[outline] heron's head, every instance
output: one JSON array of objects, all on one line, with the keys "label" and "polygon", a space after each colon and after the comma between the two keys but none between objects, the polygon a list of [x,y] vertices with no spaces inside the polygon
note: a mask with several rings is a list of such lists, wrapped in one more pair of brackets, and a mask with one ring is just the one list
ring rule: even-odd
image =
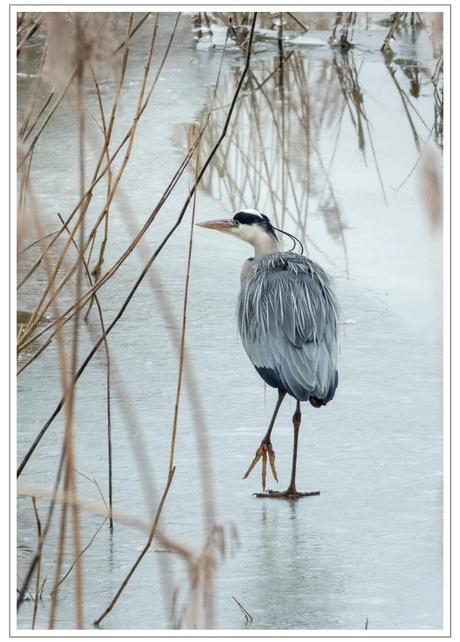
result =
[{"label": "heron's head", "polygon": [[198,223],[200,226],[230,234],[234,236],[250,243],[255,247],[265,240],[271,239],[272,242],[278,243],[278,239],[275,230],[267,216],[253,209],[243,209],[236,213],[232,219],[225,219],[213,220],[202,223]]}]

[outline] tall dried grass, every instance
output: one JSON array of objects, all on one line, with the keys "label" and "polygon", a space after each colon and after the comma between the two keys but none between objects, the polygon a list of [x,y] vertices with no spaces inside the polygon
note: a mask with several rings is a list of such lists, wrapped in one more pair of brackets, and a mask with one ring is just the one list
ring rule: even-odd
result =
[{"label": "tall dried grass", "polygon": [[[22,360],[18,375],[33,367],[53,342],[57,342],[62,395],[54,411],[20,461],[17,473],[19,478],[32,459],[42,439],[57,416],[64,410],[65,422],[60,462],[56,465],[54,490],[19,485],[20,494],[50,499],[46,517],[40,516],[34,498],[32,503],[37,525],[37,547],[19,592],[18,607],[22,603],[32,577],[36,572],[35,605],[32,628],[36,622],[42,590],[41,559],[51,524],[59,507],[58,537],[48,629],[56,628],[62,585],[73,577],[75,629],[86,628],[82,557],[86,549],[80,539],[80,511],[91,510],[91,503],[78,493],[75,477],[74,401],[79,379],[101,346],[105,346],[107,397],[109,501],[95,508],[112,525],[120,518],[113,509],[112,487],[110,400],[112,387],[123,389],[123,381],[115,374],[108,337],[130,303],[139,286],[147,276],[159,299],[179,357],[179,368],[174,422],[172,427],[169,472],[162,496],[157,498],[148,474],[145,490],[148,505],[156,504],[145,547],[107,608],[97,620],[97,625],[112,610],[155,537],[184,559],[190,588],[184,603],[177,603],[172,625],[196,628],[214,628],[213,577],[218,559],[223,553],[223,531],[215,521],[212,483],[204,457],[200,465],[206,528],[210,530],[202,551],[195,551],[193,545],[176,541],[157,527],[174,474],[174,449],[182,384],[191,389],[197,402],[195,409],[196,436],[199,453],[206,454],[207,443],[204,416],[200,407],[192,370],[185,358],[185,329],[197,187],[227,132],[232,113],[249,67],[256,13],[249,22],[246,61],[224,124],[212,150],[198,162],[193,182],[178,218],[150,257],[114,319],[108,325],[98,295],[134,250],[145,256],[143,238],[194,158],[198,158],[204,127],[192,127],[189,148],[171,180],[140,231],[134,231],[127,248],[111,267],[105,268],[105,252],[110,239],[112,205],[132,153],[138,125],[152,96],[174,40],[179,13],[165,50],[157,55],[157,35],[160,23],[159,12],[147,21],[148,16],[82,13],[21,14],[18,20],[18,53],[22,55],[38,33],[44,39],[38,73],[18,130],[18,260],[23,276],[18,285],[19,290],[42,283],[44,287],[32,287],[34,303],[32,312],[24,315],[18,332],[17,351]],[[31,170],[40,160],[40,139],[63,105],[72,111],[77,124],[76,137],[68,142],[79,154],[79,197],[71,212],[61,217],[61,226],[50,235],[44,228],[38,200],[35,196]],[[149,273],[152,264],[184,219],[193,200],[189,252],[182,320],[179,324],[171,313],[167,294],[158,278]],[[131,125],[120,142],[114,140],[114,124],[123,105],[122,96],[130,54],[130,41],[141,27],[150,31],[150,43],[144,66],[144,75]],[[82,357],[81,332],[84,310],[87,318],[94,303],[97,309],[101,331],[87,357]],[[88,117],[99,122],[102,142],[95,169],[89,173],[86,160]],[[83,94],[84,84],[91,81],[98,98],[99,114],[88,113]],[[102,95],[99,78],[101,73],[112,75],[115,87],[111,106]],[[151,470],[142,442],[132,441],[133,450],[139,462],[139,470]],[[97,215],[91,208],[95,190],[105,181],[106,198]],[[39,257],[30,265],[27,236],[40,246]],[[72,571],[63,572],[68,540],[72,543]],[[136,417],[126,408],[129,425],[136,425]],[[154,54],[160,57],[153,71],[152,58]],[[116,40],[122,28],[125,34],[121,43]],[[99,254],[93,258],[98,245]]]}]

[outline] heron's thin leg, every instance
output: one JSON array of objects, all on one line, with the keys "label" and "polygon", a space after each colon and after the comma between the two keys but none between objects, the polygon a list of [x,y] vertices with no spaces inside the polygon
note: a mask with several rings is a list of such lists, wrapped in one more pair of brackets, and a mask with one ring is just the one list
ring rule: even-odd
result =
[{"label": "heron's thin leg", "polygon": [[271,433],[280,407],[287,393],[283,390],[279,389],[278,392],[278,399],[267,431],[261,443],[270,444]]},{"label": "heron's thin leg", "polygon": [[271,444],[271,433],[280,407],[286,395],[284,390],[278,389],[278,398],[269,426],[267,431],[262,441],[250,466],[242,479],[246,479],[261,457],[262,457],[262,487],[265,492],[266,473],[267,454],[274,479],[278,481],[275,465],[275,454]]},{"label": "heron's thin leg", "polygon": [[296,475],[297,452],[298,448],[298,441],[301,419],[300,401],[297,401],[296,408],[292,420],[294,428],[293,458],[292,461],[291,477],[290,484],[286,492],[287,494],[291,494],[296,495],[297,493],[295,481]]},{"label": "heron's thin leg", "polygon": [[290,484],[286,491],[282,492],[269,490],[268,492],[256,493],[256,497],[279,498],[283,498],[291,500],[296,500],[300,498],[315,495],[319,495],[320,491],[308,492],[298,492],[296,488],[296,470],[297,460],[298,442],[301,420],[301,416],[300,401],[297,401],[296,408],[292,419],[294,428],[293,454]]}]

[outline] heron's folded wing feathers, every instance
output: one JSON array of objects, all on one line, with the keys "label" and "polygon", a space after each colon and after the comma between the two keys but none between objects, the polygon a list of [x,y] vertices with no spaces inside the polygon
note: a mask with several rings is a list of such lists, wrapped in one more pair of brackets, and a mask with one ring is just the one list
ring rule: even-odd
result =
[{"label": "heron's folded wing feathers", "polygon": [[318,265],[298,255],[275,254],[266,256],[256,265],[242,286],[238,304],[238,322],[243,344],[249,357],[256,368],[270,373],[270,381],[277,379],[282,387],[298,398],[302,390],[304,398],[308,391],[321,397],[328,395],[328,389],[336,378],[338,305],[329,279]]}]

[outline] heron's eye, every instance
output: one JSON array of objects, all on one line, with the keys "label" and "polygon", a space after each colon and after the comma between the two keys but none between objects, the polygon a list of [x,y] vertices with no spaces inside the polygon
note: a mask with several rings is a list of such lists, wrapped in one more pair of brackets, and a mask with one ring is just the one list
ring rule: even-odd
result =
[{"label": "heron's eye", "polygon": [[240,222],[238,220],[234,219],[234,224],[235,222],[236,227],[239,227],[240,226]]}]

